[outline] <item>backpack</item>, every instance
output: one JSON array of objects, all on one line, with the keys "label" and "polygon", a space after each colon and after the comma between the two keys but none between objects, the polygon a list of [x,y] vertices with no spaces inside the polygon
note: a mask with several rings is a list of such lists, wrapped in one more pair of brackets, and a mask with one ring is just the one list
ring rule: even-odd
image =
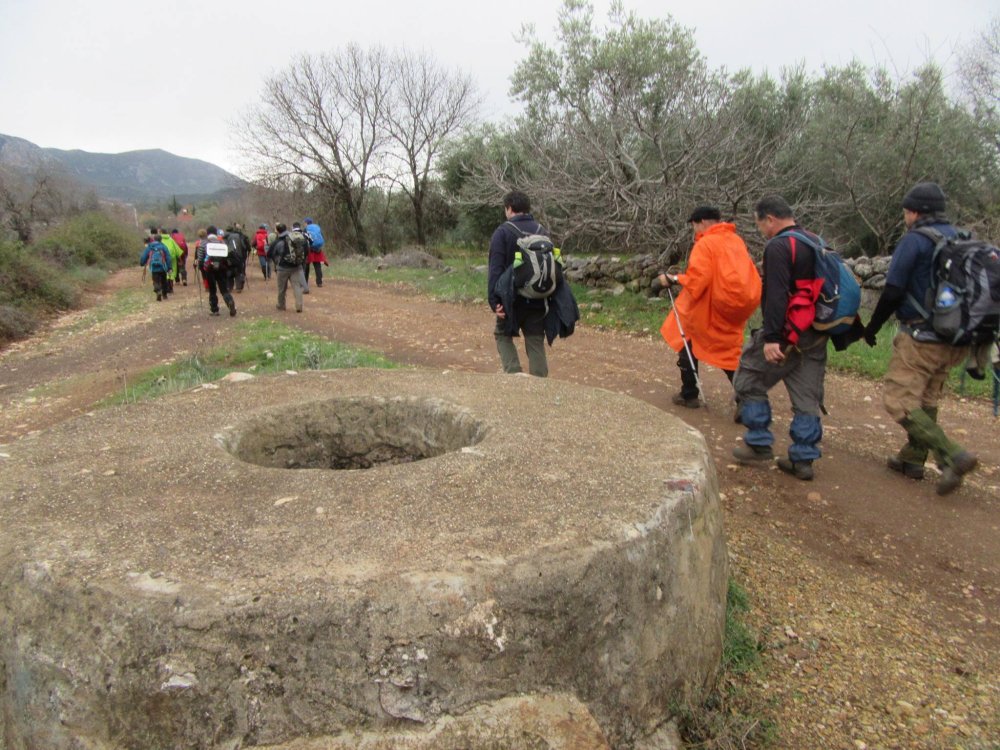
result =
[{"label": "backpack", "polygon": [[218,270],[230,267],[231,249],[227,243],[215,241],[207,241],[204,246],[205,248],[205,254],[203,264],[203,270]]},{"label": "backpack", "polygon": [[[513,282],[515,291],[522,296],[531,299],[545,299],[552,295],[562,280],[562,262],[559,249],[555,248],[549,237],[539,233],[524,233],[512,222],[507,222],[520,236],[516,241],[519,249],[515,252],[513,267]],[[538,225],[536,232],[541,232],[541,226]]]},{"label": "backpack", "polygon": [[792,261],[794,265],[797,239],[813,249],[815,257],[815,279],[796,282],[799,289],[790,297],[788,322],[795,332],[796,342],[799,333],[808,326],[826,335],[836,336],[848,333],[857,316],[861,299],[861,288],[857,279],[838,253],[830,248],[819,237],[819,243],[802,232],[793,231],[786,234],[791,240]]},{"label": "backpack", "polygon": [[230,232],[225,237],[225,243],[229,249],[227,258],[229,267],[234,269],[238,269],[243,267],[245,263],[244,243],[240,234],[236,232]]},{"label": "backpack", "polygon": [[285,258],[288,263],[295,265],[305,265],[309,250],[309,242],[304,233],[298,230],[291,230],[287,237],[287,249]]},{"label": "backpack", "polygon": [[943,341],[958,346],[983,343],[995,339],[1000,328],[1000,250],[985,240],[972,239],[970,233],[961,230],[951,239],[932,227],[920,227],[914,230],[934,242],[931,285],[922,305],[909,294],[909,300],[929,323],[934,333]]},{"label": "backpack", "polygon": [[323,247],[325,243],[321,229],[317,223],[306,224],[305,230],[308,234],[311,240],[313,246],[317,251]]},{"label": "backpack", "polygon": [[[160,266],[160,272],[169,271],[172,266],[167,248],[162,243],[151,243],[155,245],[150,248],[150,252],[147,260],[150,270],[153,271],[154,262]],[[158,244],[160,247],[154,247]]]}]

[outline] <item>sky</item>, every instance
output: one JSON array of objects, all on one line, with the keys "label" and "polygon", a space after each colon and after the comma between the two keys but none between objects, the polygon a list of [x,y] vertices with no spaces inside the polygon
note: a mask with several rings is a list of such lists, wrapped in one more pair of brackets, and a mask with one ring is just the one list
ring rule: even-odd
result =
[{"label": "sky", "polygon": [[[396,0],[156,0],[0,0],[0,133],[20,137],[43,147],[113,153],[157,147],[181,156],[204,159],[239,175],[241,163],[233,139],[231,122],[259,99],[266,79],[288,67],[295,55],[329,52],[352,42],[366,48],[378,45],[430,53],[442,66],[470,73],[484,99],[483,118],[500,121],[517,110],[508,96],[510,76],[526,51],[517,38],[524,23],[533,24],[539,37],[554,39],[561,0],[426,0],[419,2]],[[958,49],[972,40],[1000,10],[1000,0],[927,1],[847,0],[812,4],[798,0],[623,0],[623,6],[644,18],[671,17],[693,31],[698,47],[712,68],[748,68],[777,75],[782,68],[804,63],[811,72],[856,59],[907,74],[931,58],[953,71]],[[595,22],[604,26],[611,0],[593,0]]]}]

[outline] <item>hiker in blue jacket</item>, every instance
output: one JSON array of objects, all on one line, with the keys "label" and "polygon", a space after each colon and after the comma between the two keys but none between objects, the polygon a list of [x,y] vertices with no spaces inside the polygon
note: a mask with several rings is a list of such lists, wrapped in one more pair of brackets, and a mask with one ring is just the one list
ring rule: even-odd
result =
[{"label": "hiker in blue jacket", "polygon": [[140,258],[140,266],[148,267],[152,278],[153,288],[156,295],[156,300],[160,301],[166,298],[168,289],[167,279],[173,268],[170,252],[166,246],[162,243],[160,234],[153,234],[148,239]]},{"label": "hiker in blue jacket", "polygon": [[932,451],[942,472],[937,485],[937,494],[949,494],[960,486],[965,475],[977,466],[978,458],[946,435],[938,423],[938,404],[950,370],[966,360],[970,346],[956,346],[940,340],[919,307],[925,304],[926,294],[932,283],[935,241],[918,230],[926,226],[946,237],[954,237],[957,232],[945,215],[946,197],[940,186],[932,182],[916,184],[904,197],[902,206],[906,231],[893,252],[884,287],[865,331],[866,342],[873,347],[884,323],[895,313],[900,328],[893,341],[893,350],[884,380],[883,404],[890,416],[906,430],[907,442],[897,453],[887,459],[887,467],[913,480],[923,479],[927,456]]}]

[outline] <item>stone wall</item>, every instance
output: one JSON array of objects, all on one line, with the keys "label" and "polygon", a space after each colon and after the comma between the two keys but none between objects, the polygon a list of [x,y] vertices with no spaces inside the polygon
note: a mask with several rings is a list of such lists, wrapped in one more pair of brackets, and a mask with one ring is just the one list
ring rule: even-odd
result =
[{"label": "stone wall", "polygon": [[[620,289],[652,295],[650,284],[653,278],[667,269],[656,256],[648,254],[633,256],[602,256],[583,258],[565,257],[565,278],[591,288]],[[890,260],[888,256],[846,259],[846,263],[861,280],[863,289],[879,292],[884,286],[886,274]],[[667,297],[667,290],[662,290],[658,296]]]}]

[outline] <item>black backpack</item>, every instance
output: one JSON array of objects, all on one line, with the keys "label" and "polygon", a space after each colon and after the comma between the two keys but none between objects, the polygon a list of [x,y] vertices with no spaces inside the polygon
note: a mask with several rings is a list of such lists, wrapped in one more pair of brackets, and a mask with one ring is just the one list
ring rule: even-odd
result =
[{"label": "black backpack", "polygon": [[971,238],[970,232],[960,231],[951,239],[932,227],[918,227],[915,231],[929,238],[935,243],[932,262],[932,281],[923,304],[908,295],[910,301],[928,322],[939,339],[953,345],[975,345],[996,339],[1000,325],[1000,250],[989,242]]},{"label": "black backpack", "polygon": [[[559,250],[546,235],[538,233],[525,233],[512,222],[507,221],[509,225],[517,231],[520,236],[517,240],[518,249],[515,253],[513,268],[513,281],[515,291],[522,296],[531,299],[544,299],[552,295],[562,280],[562,261]],[[541,226],[538,225],[536,232],[541,232]]]}]

